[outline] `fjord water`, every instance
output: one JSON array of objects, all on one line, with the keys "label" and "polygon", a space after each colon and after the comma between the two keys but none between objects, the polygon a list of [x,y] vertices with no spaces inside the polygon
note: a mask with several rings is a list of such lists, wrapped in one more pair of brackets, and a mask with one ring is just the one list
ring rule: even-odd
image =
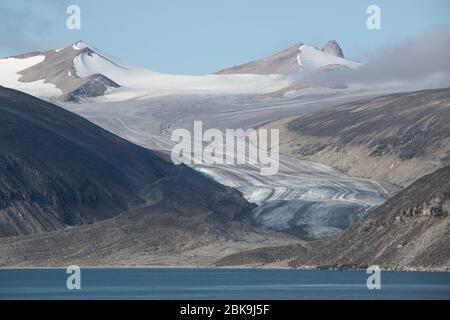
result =
[{"label": "fjord water", "polygon": [[287,299],[450,299],[450,273],[381,272],[381,290],[368,290],[366,283],[369,275],[362,271],[293,270],[269,269],[187,269],[167,268],[161,269],[136,268],[110,269],[81,269],[81,290],[67,290],[66,283],[68,275],[64,269],[20,269],[0,270],[0,299],[194,299],[264,299],[268,300]]}]

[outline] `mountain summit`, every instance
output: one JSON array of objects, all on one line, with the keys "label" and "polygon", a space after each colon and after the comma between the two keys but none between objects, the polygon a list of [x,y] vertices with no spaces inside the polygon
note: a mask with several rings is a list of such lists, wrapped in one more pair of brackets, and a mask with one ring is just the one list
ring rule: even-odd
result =
[{"label": "mountain summit", "polygon": [[333,55],[337,57],[344,58],[344,56],[343,51],[338,43],[334,40],[329,40],[325,45],[322,50],[324,52]]},{"label": "mountain summit", "polygon": [[[104,75],[99,73],[95,73],[84,76],[80,76],[80,67],[83,67],[83,63],[88,57],[97,59],[96,63],[103,66],[109,65],[112,67],[121,68],[117,61],[105,56],[93,47],[82,41],[78,41],[71,45],[62,49],[43,52],[13,57],[9,59],[15,61],[19,59],[32,60],[40,61],[39,62],[17,72],[19,76],[18,81],[31,84],[37,81],[43,81],[44,84],[53,85],[54,89],[59,89],[61,95],[61,99],[65,101],[76,101],[83,97],[95,97],[103,95],[108,89],[121,87],[119,84]],[[16,64],[19,68],[24,61],[23,60]]]},{"label": "mountain summit", "polygon": [[264,58],[252,61],[244,64],[221,70],[215,73],[220,75],[227,74],[257,74],[261,75],[282,74],[294,74],[302,72],[310,72],[319,71],[325,69],[345,67],[350,68],[355,68],[360,64],[355,62],[345,59],[341,48],[337,42],[333,40],[327,42],[323,49],[321,50],[309,45],[298,43],[293,46]]},{"label": "mountain summit", "polygon": [[228,74],[258,74],[262,75],[275,74],[282,74],[298,72],[300,68],[299,67],[297,57],[299,53],[299,48],[304,44],[298,43],[290,47],[281,51],[264,58],[256,60],[219,71],[215,73],[219,75]]}]

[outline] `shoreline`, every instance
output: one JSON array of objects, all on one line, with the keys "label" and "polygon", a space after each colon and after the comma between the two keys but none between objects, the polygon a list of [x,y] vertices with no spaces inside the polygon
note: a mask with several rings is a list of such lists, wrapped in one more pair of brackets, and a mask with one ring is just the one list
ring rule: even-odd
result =
[{"label": "shoreline", "polygon": [[[78,266],[82,269],[94,270],[101,269],[175,269],[208,270],[280,270],[303,271],[331,271],[354,272],[364,272],[367,270],[363,268],[355,268],[347,267],[349,268],[329,267],[330,268],[307,266],[294,267],[271,266],[251,266],[247,267],[243,266],[216,267],[200,266],[137,266],[110,265],[106,266]],[[450,268],[435,268],[431,269],[419,268],[397,268],[381,267],[381,272],[386,272],[393,273],[397,272],[410,273],[450,273]],[[45,267],[0,267],[0,271],[17,270],[64,270],[68,267],[56,266],[47,266]]]}]

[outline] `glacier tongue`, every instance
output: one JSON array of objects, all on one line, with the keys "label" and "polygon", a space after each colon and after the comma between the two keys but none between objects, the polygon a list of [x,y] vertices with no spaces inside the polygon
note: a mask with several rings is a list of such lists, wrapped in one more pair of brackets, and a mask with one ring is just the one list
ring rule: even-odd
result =
[{"label": "glacier tongue", "polygon": [[281,231],[286,231],[306,240],[326,238],[344,230],[358,220],[372,208],[381,204],[392,196],[398,190],[388,184],[375,182],[365,179],[347,177],[331,167],[316,163],[296,159],[282,155],[280,159],[280,172],[273,176],[261,176],[258,169],[251,166],[195,166],[193,167],[221,183],[238,189],[248,201],[255,203],[259,205],[253,212],[253,218],[256,223],[266,228]]}]

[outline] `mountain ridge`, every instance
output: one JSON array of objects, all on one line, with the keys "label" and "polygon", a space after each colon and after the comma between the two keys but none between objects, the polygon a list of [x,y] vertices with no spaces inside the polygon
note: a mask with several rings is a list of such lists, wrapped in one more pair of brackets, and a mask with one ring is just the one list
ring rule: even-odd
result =
[{"label": "mountain ridge", "polygon": [[178,75],[169,75],[129,65],[82,41],[78,41],[62,49],[22,54],[0,60],[0,67],[4,72],[0,76],[0,85],[23,91],[36,96],[52,101],[81,103],[104,98],[110,101],[121,101],[134,98],[138,99],[155,96],[193,94],[268,94],[291,86],[299,74],[307,74],[344,68],[357,68],[360,64],[343,58],[342,50],[336,42],[329,42],[322,50],[301,43],[262,59],[207,75],[198,76]]},{"label": "mountain ridge", "polygon": [[335,40],[330,40],[325,45],[322,50],[316,48],[312,46],[300,42],[288,48],[265,57],[235,66],[217,71],[215,74],[221,75],[232,74],[253,74],[266,75],[273,74],[296,75],[302,72],[310,72],[323,70],[328,70],[339,67],[356,68],[358,63],[345,59],[342,49]]},{"label": "mountain ridge", "polygon": [[384,95],[343,104],[330,110],[307,115],[279,120],[265,126],[279,128],[282,142],[280,150],[294,156],[331,165],[352,176],[359,176],[380,181],[385,181],[399,185],[406,186],[418,178],[448,164],[450,160],[450,87]]}]

